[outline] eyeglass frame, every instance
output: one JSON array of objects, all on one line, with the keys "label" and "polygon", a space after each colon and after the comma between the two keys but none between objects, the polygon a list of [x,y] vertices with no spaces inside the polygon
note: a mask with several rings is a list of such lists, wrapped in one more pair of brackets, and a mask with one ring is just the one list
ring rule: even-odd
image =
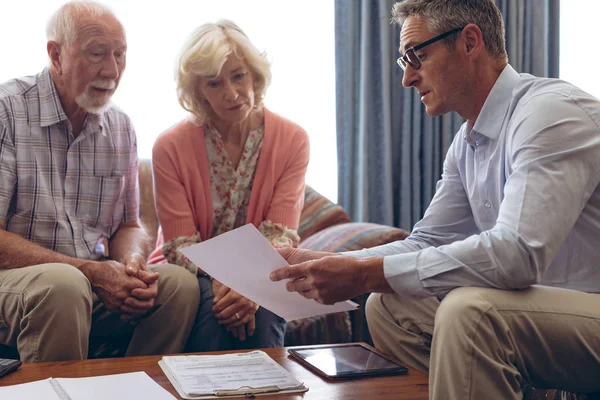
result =
[{"label": "eyeglass frame", "polygon": [[[410,65],[413,69],[418,70],[422,65],[418,57],[415,52],[423,48],[441,40],[452,34],[462,31],[466,26],[462,26],[464,27],[456,28],[441,34],[433,38],[421,43],[406,50],[404,54],[397,59],[397,63],[401,68],[405,72],[407,65]],[[410,52],[412,52],[419,65],[413,65],[413,62],[408,59],[407,54]]]}]

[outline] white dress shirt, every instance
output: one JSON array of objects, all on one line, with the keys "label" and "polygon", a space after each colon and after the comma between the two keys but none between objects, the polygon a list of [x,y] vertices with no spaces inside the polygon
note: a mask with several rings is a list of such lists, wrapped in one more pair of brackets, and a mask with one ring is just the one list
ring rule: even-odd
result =
[{"label": "white dress shirt", "polygon": [[370,249],[345,253],[357,257],[384,256],[384,270],[387,281],[399,295],[409,297],[443,296],[455,287],[470,286],[516,289],[536,284],[567,288],[596,293],[600,292],[600,128],[600,101],[567,82],[518,73],[508,64],[496,82],[473,126],[465,122],[456,136],[446,156],[442,177],[438,183],[436,193],[422,220],[416,224],[412,233],[407,239]]}]

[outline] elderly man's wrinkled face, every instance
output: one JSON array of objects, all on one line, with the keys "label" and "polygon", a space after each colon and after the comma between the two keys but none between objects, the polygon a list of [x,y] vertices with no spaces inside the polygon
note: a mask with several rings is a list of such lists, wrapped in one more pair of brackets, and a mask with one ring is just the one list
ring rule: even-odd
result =
[{"label": "elderly man's wrinkled face", "polygon": [[201,78],[199,91],[202,98],[206,101],[213,111],[213,122],[220,121],[227,124],[241,122],[247,119],[250,115],[254,107],[255,102],[254,85],[254,79],[253,75],[245,61],[232,55],[228,59],[223,66],[220,74],[215,77],[207,77]]},{"label": "elderly man's wrinkled face", "polygon": [[88,18],[80,20],[76,29],[76,38],[74,43],[64,47],[61,53],[60,61],[61,79],[64,93],[67,97],[67,101],[75,101],[79,106],[87,111],[98,113],[107,106],[119,83],[126,64],[126,40],[124,31],[121,25],[113,16],[105,15],[98,18]]}]

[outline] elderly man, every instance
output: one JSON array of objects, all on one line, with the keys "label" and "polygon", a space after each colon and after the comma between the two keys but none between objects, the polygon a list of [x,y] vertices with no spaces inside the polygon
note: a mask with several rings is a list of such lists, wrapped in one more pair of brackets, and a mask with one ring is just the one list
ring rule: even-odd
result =
[{"label": "elderly man", "polygon": [[110,103],[126,65],[126,40],[123,26],[105,6],[90,2],[70,2],[61,7],[50,20],[47,29],[50,66],[37,75],[13,80],[0,86],[0,344],[17,348],[22,360],[28,362],[77,359],[87,358],[90,338],[132,335],[126,355],[169,353],[181,351],[192,327],[199,299],[197,285],[184,269],[169,264],[148,268],[146,261],[149,249],[148,239],[138,220],[137,149],[135,132],[128,117]]},{"label": "elderly man", "polygon": [[431,117],[455,110],[468,121],[462,126],[446,156],[442,178],[428,210],[405,241],[336,256],[294,250],[281,252],[293,266],[273,272],[272,280],[290,279],[287,289],[324,303],[333,303],[367,292],[381,292],[370,297],[367,306],[368,323],[376,346],[405,363],[430,373],[430,399],[521,399],[521,383],[588,392],[600,390],[600,209],[600,101],[566,82],[518,73],[509,65],[505,49],[503,18],[492,0],[407,0],[394,6],[394,19],[401,27],[399,64],[404,71],[403,86],[415,88]]}]

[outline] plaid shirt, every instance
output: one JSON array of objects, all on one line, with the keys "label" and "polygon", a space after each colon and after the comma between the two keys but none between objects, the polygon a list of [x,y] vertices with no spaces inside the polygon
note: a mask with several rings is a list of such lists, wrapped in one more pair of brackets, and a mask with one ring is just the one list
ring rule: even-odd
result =
[{"label": "plaid shirt", "polygon": [[81,133],[75,138],[47,67],[40,74],[13,80],[0,85],[0,219],[5,219],[7,231],[17,234],[37,244],[65,255],[83,259],[97,259],[96,244],[103,238],[110,238],[122,222],[137,220],[139,204],[137,143],[135,133],[129,118],[113,105],[100,116],[88,114]]}]

